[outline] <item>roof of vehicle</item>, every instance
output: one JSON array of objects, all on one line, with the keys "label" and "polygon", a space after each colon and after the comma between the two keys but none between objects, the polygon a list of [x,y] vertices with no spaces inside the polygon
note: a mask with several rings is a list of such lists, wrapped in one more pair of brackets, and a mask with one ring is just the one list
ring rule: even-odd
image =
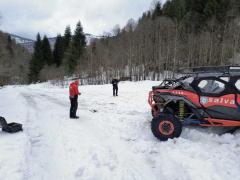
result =
[{"label": "roof of vehicle", "polygon": [[201,67],[185,68],[181,68],[179,71],[180,74],[189,74],[197,76],[240,76],[240,66],[216,66],[218,67],[212,66],[204,66],[206,67]]}]

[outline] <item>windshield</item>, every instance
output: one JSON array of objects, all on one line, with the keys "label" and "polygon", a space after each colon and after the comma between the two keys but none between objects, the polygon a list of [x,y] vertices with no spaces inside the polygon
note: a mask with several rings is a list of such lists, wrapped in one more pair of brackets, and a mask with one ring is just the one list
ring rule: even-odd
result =
[{"label": "windshield", "polygon": [[185,79],[181,81],[181,82],[185,84],[189,84],[192,83],[193,79],[194,81],[194,77],[189,77]]}]

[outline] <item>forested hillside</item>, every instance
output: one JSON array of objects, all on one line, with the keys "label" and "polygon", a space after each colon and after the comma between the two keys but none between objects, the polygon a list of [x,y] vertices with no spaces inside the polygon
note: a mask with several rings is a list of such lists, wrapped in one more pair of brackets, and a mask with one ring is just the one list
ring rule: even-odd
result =
[{"label": "forested hillside", "polygon": [[[117,25],[114,27],[112,32],[99,39],[92,39],[91,44],[86,44],[86,38],[80,20],[77,24],[73,33],[68,25],[63,35],[58,34],[53,52],[51,49],[46,35],[42,39],[38,33],[35,47],[35,51],[30,62],[28,80],[31,82],[44,81],[52,79],[63,79],[64,76],[79,76],[85,84],[97,84],[108,83],[112,77],[127,77],[133,80],[158,80],[164,77],[171,76],[181,67],[231,65],[240,64],[240,1],[236,0],[169,0],[163,5],[157,1],[151,10],[144,12],[137,21],[130,19],[125,26],[121,28]],[[18,72],[21,72],[21,80],[25,80],[26,74],[28,54],[22,49],[17,47],[13,42],[7,40],[7,36],[2,35],[5,42],[1,48],[2,54],[1,60],[5,71],[11,72],[10,77],[14,78]],[[15,61],[19,64],[12,66],[10,64]],[[21,61],[16,61],[17,59],[21,59]],[[14,71],[10,69],[14,67]]]},{"label": "forested hillside", "polygon": [[[64,37],[59,34],[57,35],[56,40],[53,51],[51,50],[49,41],[46,35],[42,39],[39,33],[37,37],[34,49],[34,52],[30,61],[29,70],[30,70],[29,75],[29,82],[32,83],[32,82],[45,81],[53,79],[61,79],[66,76],[71,76],[79,73],[77,67],[82,64],[86,48],[86,38],[83,32],[83,29],[80,21],[76,24],[76,28],[73,35],[72,34],[70,26],[67,26],[65,30]],[[85,68],[89,68],[86,65]]]},{"label": "forested hillside", "polygon": [[0,86],[6,84],[18,84],[27,83],[28,78],[27,73],[28,75],[28,65],[30,58],[30,54],[22,47],[16,44],[14,40],[11,39],[9,35],[0,31]]},{"label": "forested hillside", "polygon": [[162,6],[158,2],[153,10],[144,13],[137,23],[130,19],[124,29],[115,29],[115,36],[97,40],[90,45],[87,49],[86,55],[85,64],[80,63],[80,72],[86,72],[86,66],[89,67],[87,72],[90,77],[98,76],[99,81],[105,71],[109,78],[111,75],[126,76],[132,76],[132,78],[137,80],[149,78],[152,79],[157,79],[161,78],[162,73],[165,72],[164,76],[167,76],[169,71],[174,73],[178,68],[183,67],[218,65],[239,64],[240,30],[239,22],[240,5],[240,1],[234,0],[169,0]]}]

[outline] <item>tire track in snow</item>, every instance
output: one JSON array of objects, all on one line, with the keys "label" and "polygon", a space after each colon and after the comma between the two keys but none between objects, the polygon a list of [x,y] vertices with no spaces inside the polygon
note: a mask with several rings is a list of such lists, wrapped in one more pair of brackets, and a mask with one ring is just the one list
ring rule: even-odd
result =
[{"label": "tire track in snow", "polygon": [[34,99],[29,94],[25,93],[20,93],[20,94],[26,101],[29,107],[31,107],[32,108],[28,108],[27,113],[26,122],[24,130],[26,132],[27,136],[29,139],[29,148],[28,153],[26,159],[27,164],[26,171],[24,176],[24,180],[30,180],[32,175],[31,175],[33,171],[32,168],[33,167],[31,163],[33,162],[33,156],[35,145],[39,140],[40,135],[38,133],[37,135],[36,127],[34,127],[34,123],[31,122],[33,117],[37,118],[37,105]]},{"label": "tire track in snow", "polygon": [[[96,124],[94,119],[98,117],[98,113],[92,114],[94,113],[89,112],[88,104],[82,99],[79,104],[81,106],[80,111],[80,119],[79,124],[84,119],[81,119],[81,114],[84,114],[86,118],[84,124],[81,124],[76,132],[76,134],[79,132],[85,132],[81,135],[87,139],[94,139],[93,144],[95,144],[97,149],[92,149],[91,144],[86,146],[88,147],[84,150],[91,151],[84,156],[90,157],[85,160],[85,166],[77,166],[78,162],[74,159],[77,159],[73,153],[75,151],[79,151],[79,149],[72,146],[67,143],[69,137],[62,137],[65,135],[60,135],[61,137],[62,144],[64,144],[63,148],[67,157],[73,161],[70,165],[72,167],[77,167],[72,174],[75,175],[72,179],[83,179],[87,177],[94,178],[94,173],[90,174],[90,170],[86,167],[91,166],[97,172],[105,171],[107,170],[109,177],[117,173],[118,175],[118,179],[140,180],[144,180],[150,177],[145,175],[143,175],[147,172],[142,172],[138,168],[134,163],[136,163],[149,171],[150,172],[146,174],[151,174],[151,169],[149,169],[142,159],[131,152],[127,152],[126,149],[128,149],[128,144],[124,141],[120,144],[116,144],[113,146],[115,139],[120,137],[113,136],[114,131],[109,127],[105,126],[109,126],[107,122],[103,122],[99,124]],[[60,100],[45,93],[36,92],[36,97],[49,102],[65,108],[69,106],[69,104],[62,100]],[[101,103],[101,106],[99,106],[99,110],[109,108],[109,104]],[[108,176],[104,177],[99,176],[99,179],[104,179]],[[66,126],[73,126],[69,122]],[[130,158],[134,162],[127,162]],[[90,131],[86,129],[91,129],[94,133],[94,134]],[[121,150],[120,151],[119,146],[122,146]],[[104,111],[102,112],[107,113],[108,111]],[[150,179],[155,179],[151,176]],[[119,139],[117,142],[119,143]],[[70,177],[67,179],[71,179]],[[132,113],[129,114],[132,115]]]},{"label": "tire track in snow", "polygon": [[[73,163],[70,161],[68,160],[72,159],[67,152],[69,151],[66,146],[66,136],[64,132],[64,128],[65,128],[67,121],[64,125],[64,118],[59,118],[57,124],[56,122],[57,126],[55,129],[57,131],[56,138],[54,138],[56,143],[56,149],[57,149],[55,153],[60,155],[57,157],[61,157],[62,158],[64,163],[60,164],[56,164],[59,165],[60,172],[62,172],[61,176],[59,176],[58,180],[64,180],[69,179],[67,180],[74,179],[70,177],[74,175],[68,172],[63,172],[66,171],[67,171],[65,167],[65,166],[69,168],[69,167],[73,167]],[[62,108],[67,109],[65,108],[69,106],[69,103],[66,103],[66,102],[53,97],[49,95],[36,92],[35,94],[37,98],[38,98],[42,101],[46,101],[54,105],[57,105]]]},{"label": "tire track in snow", "polygon": [[[27,159],[27,166],[25,175],[24,180],[47,180],[49,179],[61,177],[58,173],[62,173],[60,170],[60,172],[55,169],[53,160],[55,148],[53,143],[55,138],[59,135],[59,131],[52,133],[47,132],[52,131],[53,127],[45,125],[49,122],[44,122],[47,120],[45,116],[43,116],[42,110],[37,104],[39,96],[40,98],[42,97],[37,94],[30,91],[28,92],[22,92],[21,94],[25,99],[29,107],[28,110],[26,124],[26,132],[29,139],[30,144],[29,151],[29,156],[25,159]],[[55,137],[50,137],[49,135],[53,135]]]}]

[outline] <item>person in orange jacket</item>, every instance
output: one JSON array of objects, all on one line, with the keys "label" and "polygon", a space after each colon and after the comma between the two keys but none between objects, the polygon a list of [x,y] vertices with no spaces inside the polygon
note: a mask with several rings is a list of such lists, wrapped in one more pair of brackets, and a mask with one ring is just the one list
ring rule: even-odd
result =
[{"label": "person in orange jacket", "polygon": [[71,105],[70,110],[70,118],[77,119],[80,117],[76,116],[76,114],[78,106],[78,95],[82,95],[81,94],[78,89],[78,86],[80,82],[81,81],[77,80],[73,82],[72,82],[69,87],[69,96]]}]

